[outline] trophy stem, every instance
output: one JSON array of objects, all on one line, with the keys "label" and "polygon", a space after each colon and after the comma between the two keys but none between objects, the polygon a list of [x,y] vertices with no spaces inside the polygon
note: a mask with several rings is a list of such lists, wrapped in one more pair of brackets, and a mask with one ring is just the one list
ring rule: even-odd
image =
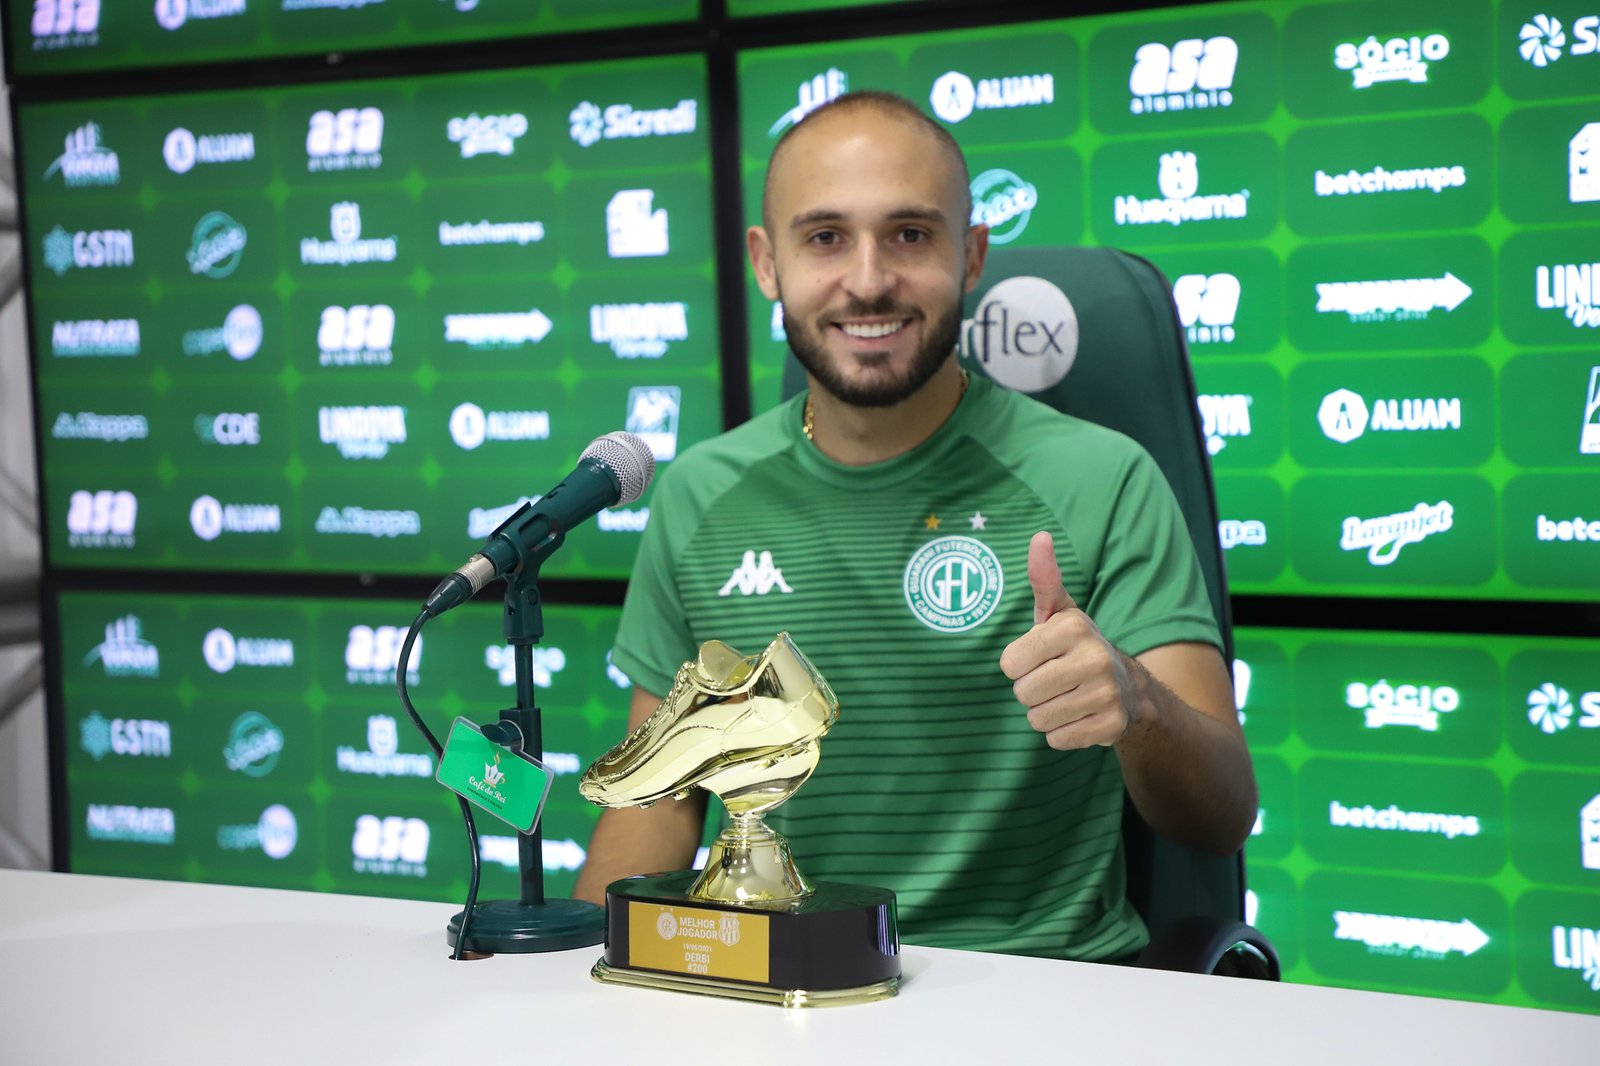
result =
[{"label": "trophy stem", "polygon": [[816,889],[796,868],[786,839],[766,825],[760,813],[732,814],[729,823],[711,844],[705,867],[688,892],[691,898],[704,901],[744,903],[797,901],[811,896]]}]

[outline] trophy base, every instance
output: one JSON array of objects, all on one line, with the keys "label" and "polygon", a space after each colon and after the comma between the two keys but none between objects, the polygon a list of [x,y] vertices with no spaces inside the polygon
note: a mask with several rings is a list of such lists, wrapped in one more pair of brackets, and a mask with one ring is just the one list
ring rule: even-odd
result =
[{"label": "trophy base", "polygon": [[[516,900],[497,900],[480,903],[474,907],[465,949],[474,952],[500,954],[558,951],[591,946],[602,942],[605,937],[605,911],[589,901],[549,898],[541,905],[528,905]],[[447,924],[447,943],[453,950],[459,938],[463,913],[457,912]]]},{"label": "trophy base", "polygon": [[887,889],[820,881],[804,900],[739,903],[699,900],[688,894],[699,873],[692,870],[620,880],[607,887],[606,951],[591,973],[602,982],[702,994],[793,1007],[840,1005],[887,999],[897,993],[901,976],[895,898]]}]

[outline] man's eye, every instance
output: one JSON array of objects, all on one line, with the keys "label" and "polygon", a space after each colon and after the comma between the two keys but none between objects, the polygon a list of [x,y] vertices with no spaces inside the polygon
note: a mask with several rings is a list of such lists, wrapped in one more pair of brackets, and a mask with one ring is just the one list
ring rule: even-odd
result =
[{"label": "man's eye", "polygon": [[909,243],[919,243],[928,239],[929,235],[927,231],[917,228],[908,228],[902,231],[901,236],[902,241]]},{"label": "man's eye", "polygon": [[810,243],[823,246],[830,246],[838,243],[839,239],[839,235],[832,231],[821,231],[812,235],[809,239]]}]

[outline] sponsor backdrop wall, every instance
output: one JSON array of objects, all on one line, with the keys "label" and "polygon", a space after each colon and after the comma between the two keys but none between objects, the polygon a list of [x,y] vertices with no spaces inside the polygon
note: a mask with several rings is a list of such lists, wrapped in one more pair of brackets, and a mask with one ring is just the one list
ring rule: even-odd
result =
[{"label": "sponsor backdrop wall", "polygon": [[[457,565],[512,508],[562,477],[589,439],[620,426],[645,436],[659,461],[778,400],[786,348],[781,313],[742,277],[740,223],[758,221],[760,180],[774,140],[814,107],[851,88],[892,88],[924,106],[968,151],[975,213],[1000,245],[1108,244],[1150,257],[1172,280],[1214,466],[1232,591],[1281,626],[1240,628],[1234,681],[1263,796],[1248,856],[1251,916],[1280,945],[1289,979],[1600,1012],[1600,641],[1554,635],[1592,626],[1600,565],[1600,8],[1564,1],[1216,4],[1038,21],[1036,5],[893,4],[862,16],[835,0],[694,3],[316,2],[37,0],[6,9],[18,125],[52,622],[58,863],[75,870],[460,900],[468,865],[454,803],[391,694],[398,637],[431,576]],[[544,861],[551,891],[568,893],[594,818],[571,778],[621,734],[628,683],[608,661],[620,592],[649,512],[649,499],[600,514],[550,565],[548,633],[535,664],[556,788],[546,812]],[[419,706],[439,728],[457,713],[487,721],[511,694],[492,604],[430,625],[412,679]],[[515,841],[486,830],[489,893],[510,893]],[[269,64],[349,49],[337,77]],[[988,355],[966,336],[961,358],[980,372]]]}]

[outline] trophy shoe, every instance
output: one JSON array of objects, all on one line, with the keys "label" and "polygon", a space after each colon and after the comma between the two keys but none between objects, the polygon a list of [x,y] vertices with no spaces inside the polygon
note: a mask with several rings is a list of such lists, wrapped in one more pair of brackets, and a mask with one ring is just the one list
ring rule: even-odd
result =
[{"label": "trophy shoe", "polygon": [[649,806],[668,797],[682,800],[697,786],[719,797],[730,817],[711,846],[704,870],[627,878],[607,887],[607,952],[592,970],[597,980],[798,1006],[863,1002],[895,995],[900,972],[893,892],[862,886],[810,882],[798,871],[786,840],[764,823],[763,815],[785,801],[807,780],[819,761],[821,740],[838,717],[838,702],[830,687],[786,633],[780,633],[762,654],[744,657],[722,641],[709,641],[680,669],[668,695],[650,717],[586,770],[578,789],[585,798],[603,807]]}]

